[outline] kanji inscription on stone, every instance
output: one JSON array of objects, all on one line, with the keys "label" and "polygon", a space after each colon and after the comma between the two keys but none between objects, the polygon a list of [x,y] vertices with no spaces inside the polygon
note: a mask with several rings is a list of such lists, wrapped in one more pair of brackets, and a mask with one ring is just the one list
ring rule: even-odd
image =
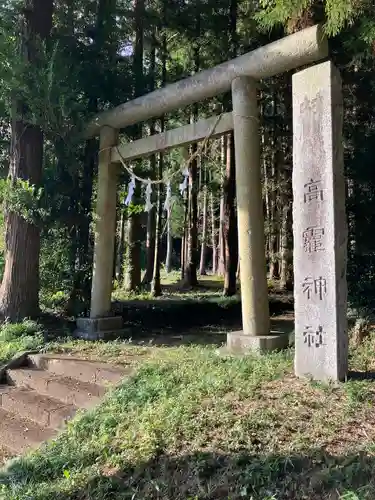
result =
[{"label": "kanji inscription on stone", "polygon": [[324,249],[323,239],[324,233],[324,228],[316,227],[314,226],[306,228],[303,232],[303,245],[304,251],[309,253],[323,251]]},{"label": "kanji inscription on stone", "polygon": [[293,211],[295,327],[295,371],[297,375],[311,377],[317,380],[343,380],[347,374],[347,299],[346,266],[347,229],[345,209],[345,184],[343,168],[342,129],[342,97],[341,80],[338,72],[331,62],[327,61],[293,74]]},{"label": "kanji inscription on stone", "polygon": [[323,344],[323,338],[324,332],[323,328],[320,324],[314,331],[314,328],[310,326],[305,326],[305,328],[303,332],[304,342],[310,349],[310,347],[317,348],[321,347]]},{"label": "kanji inscription on stone", "polygon": [[307,203],[319,200],[323,201],[323,191],[321,185],[321,180],[316,180],[310,179],[304,186],[304,203]]},{"label": "kanji inscription on stone", "polygon": [[302,283],[303,292],[306,296],[308,300],[315,296],[319,298],[319,300],[323,300],[324,297],[327,292],[327,283],[326,279],[321,276],[315,279],[310,276],[306,276]]}]

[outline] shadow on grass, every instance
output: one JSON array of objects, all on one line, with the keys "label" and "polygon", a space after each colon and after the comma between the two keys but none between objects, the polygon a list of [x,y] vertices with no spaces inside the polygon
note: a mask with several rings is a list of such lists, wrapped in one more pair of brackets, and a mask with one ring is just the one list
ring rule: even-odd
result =
[{"label": "shadow on grass", "polygon": [[[176,298],[168,299],[139,299],[113,302],[112,307],[113,314],[122,316],[124,320],[124,331],[120,333],[116,332],[111,335],[107,334],[106,340],[111,341],[118,339],[131,339],[133,344],[146,344],[175,346],[184,345],[210,345],[219,346],[226,342],[226,336],[229,331],[241,330],[242,326],[241,315],[241,302],[239,297],[233,297],[227,300],[217,296],[215,299],[180,299]],[[270,295],[270,315],[277,317],[272,323],[272,330],[290,333],[293,329],[292,321],[293,302],[289,296]],[[44,313],[39,319],[44,328],[45,336],[45,341],[52,341],[58,338],[62,339],[72,335],[76,328],[76,324],[73,318]]]},{"label": "shadow on grass", "polygon": [[[226,343],[227,339],[227,333],[236,330],[241,330],[241,323],[229,323],[229,322],[225,325],[213,325],[213,324],[197,327],[186,327],[180,330],[171,326],[162,328],[159,332],[154,329],[146,330],[138,330],[134,336],[132,328],[132,343],[136,345],[143,345],[147,344],[155,346],[172,346],[176,347],[186,345],[214,346],[219,347]],[[280,333],[290,335],[294,329],[294,320],[292,315],[281,318],[271,318],[271,329],[272,333]]]},{"label": "shadow on grass", "polygon": [[[39,493],[38,500],[60,499],[123,500],[127,499],[174,500],[216,500],[220,499],[285,500],[321,500],[325,499],[360,500],[375,498],[374,457],[363,454],[336,456],[324,453],[319,449],[309,450],[305,454],[288,456],[239,453],[199,452],[188,455],[172,456],[161,454],[155,459],[137,465],[129,464],[122,467],[99,467],[100,473],[84,481],[75,481],[73,477],[65,481],[72,481],[71,488],[64,488],[65,493],[61,494],[61,477],[57,478],[50,475],[46,471],[56,470],[56,465],[45,460],[43,466],[33,469],[29,464],[23,475],[19,465],[10,465],[1,478],[2,483],[17,486],[17,481],[21,482],[34,481],[30,485]],[[50,482],[46,490],[44,482]],[[37,490],[39,480],[41,489]]]},{"label": "shadow on grass", "polygon": [[367,380],[375,380],[375,371],[358,371],[350,370],[348,374],[348,380],[362,381]]},{"label": "shadow on grass", "polygon": [[[113,303],[113,309],[114,313],[123,317],[125,325],[141,330],[168,329],[179,332],[195,327],[201,327],[209,325],[218,326],[234,329],[241,329],[241,300],[235,297],[228,300],[180,300],[176,299],[168,300],[133,300]],[[271,296],[269,303],[271,316],[293,312],[293,303],[288,299]]]}]

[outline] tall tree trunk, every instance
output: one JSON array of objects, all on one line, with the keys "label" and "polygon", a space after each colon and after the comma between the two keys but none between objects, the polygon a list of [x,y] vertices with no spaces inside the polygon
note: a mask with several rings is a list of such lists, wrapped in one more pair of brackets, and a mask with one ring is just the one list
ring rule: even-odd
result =
[{"label": "tall tree trunk", "polygon": [[[234,144],[234,138],[233,133],[227,135],[226,146],[226,167],[223,188],[224,203],[223,210],[224,223],[223,228],[223,234],[225,253],[224,296],[233,296],[236,292],[236,275],[238,256],[238,247],[237,224],[235,201],[236,192],[235,181],[235,167]],[[235,58],[237,51],[237,7],[238,9],[237,0],[231,0],[229,4],[228,21],[229,32],[228,33],[228,45],[230,57]],[[230,99],[226,98],[224,105],[224,110],[230,111]]]},{"label": "tall tree trunk", "polygon": [[[147,225],[146,248],[146,270],[142,280],[142,285],[148,285],[151,281],[153,277],[154,263],[154,259],[156,231],[156,224],[157,214],[156,216],[157,209],[153,206],[147,215]],[[156,177],[155,176],[156,164],[156,156],[152,155],[150,162],[150,167],[152,174],[152,178]]]},{"label": "tall tree trunk", "polygon": [[217,274],[218,262],[217,241],[216,230],[216,220],[214,202],[214,196],[211,190],[210,197],[210,205],[211,227],[211,235],[212,257],[212,274],[215,275]]},{"label": "tall tree trunk", "polygon": [[[162,184],[159,182],[157,193],[156,222],[155,247],[153,275],[151,290],[154,297],[160,296],[162,293],[161,280],[161,248],[162,226],[162,214],[163,210],[162,203]],[[167,82],[167,62],[168,50],[166,33],[163,30],[161,45],[161,57],[160,57],[162,66],[161,71],[161,84],[164,88]],[[159,155],[157,178],[160,182],[163,176],[164,156],[162,151]],[[167,24],[166,17],[166,2],[164,2],[162,9],[162,23],[164,27]],[[160,133],[164,132],[165,128],[165,119],[163,115],[160,121]],[[156,49],[156,40],[154,40],[154,46]]]},{"label": "tall tree trunk", "polygon": [[[260,107],[261,129],[261,156],[264,186],[265,219],[266,243],[266,252],[268,271],[270,264],[270,253],[271,244],[270,240],[271,234],[271,216],[270,193],[270,181],[269,164],[267,152],[266,129],[266,121],[264,115],[264,111],[265,107],[264,105],[265,93],[261,91],[260,98]],[[239,275],[239,268],[236,274]]]},{"label": "tall tree trunk", "polygon": [[278,151],[279,145],[279,132],[276,119],[277,117],[277,103],[276,94],[273,97],[273,115],[271,149],[271,180],[270,185],[271,191],[269,196],[270,218],[269,225],[270,229],[269,244],[269,278],[271,281],[279,278],[279,250],[280,218],[278,208],[278,201],[277,196],[279,188],[278,184],[279,170],[279,161],[280,155]]},{"label": "tall tree trunk", "polygon": [[286,112],[283,122],[283,131],[284,139],[283,141],[284,163],[282,171],[282,194],[281,198],[282,208],[281,240],[280,245],[280,277],[279,286],[281,290],[291,289],[293,282],[293,273],[292,258],[293,254],[292,215],[292,198],[293,194],[292,189],[292,150],[291,146],[292,142],[292,91],[290,74],[286,74],[282,76],[284,105]]},{"label": "tall tree trunk", "polygon": [[[187,253],[185,262],[184,285],[189,286],[198,286],[197,276],[198,258],[198,175],[197,143],[191,144],[190,153],[193,158],[189,165],[189,201],[188,224]],[[201,24],[201,2],[195,2],[195,37],[192,44],[193,50],[192,49],[193,74],[197,73],[200,69],[200,46]],[[198,103],[194,103],[192,107],[191,123],[197,122],[199,116],[199,110]]]},{"label": "tall tree trunk", "polygon": [[[197,161],[195,157],[190,163],[189,170],[188,210],[187,239],[187,250],[185,263],[184,280],[184,286],[198,286],[197,274],[198,254],[197,208]],[[193,144],[191,148],[191,155],[194,156],[197,150],[197,145]],[[193,116],[196,117],[197,113],[196,111]]]},{"label": "tall tree trunk", "polygon": [[[152,282],[151,291],[153,296],[156,297],[160,296],[162,294],[161,283],[160,268],[161,264],[160,251],[161,238],[162,220],[162,184],[160,183],[158,184],[157,195],[156,222],[155,248],[154,257],[154,265]],[[158,178],[159,180],[162,179],[163,171],[163,152],[159,153]],[[161,131],[164,131],[164,119],[162,119]]]},{"label": "tall tree trunk", "polygon": [[[157,209],[153,206],[151,210],[148,212],[147,223],[146,252],[146,270],[142,281],[142,285],[147,285],[152,282],[154,269],[155,253],[155,235],[156,231]],[[155,33],[153,31],[151,39],[150,64],[149,75],[149,91],[153,91],[155,89],[156,53],[157,42]],[[156,156],[155,154],[150,157],[150,166],[151,178],[154,179],[156,175]],[[152,119],[150,127],[150,136],[155,135],[155,121]]]},{"label": "tall tree trunk", "polygon": [[[133,291],[138,289],[141,283],[141,214],[133,212],[129,218],[128,226],[127,265],[125,282],[127,291]],[[134,98],[138,97],[143,94],[144,87],[143,66],[143,57],[144,49],[143,45],[145,12],[145,0],[135,0],[134,11],[134,23],[135,39],[133,59],[134,91]],[[133,138],[136,139],[140,138],[142,134],[142,126],[137,124],[134,128]],[[139,196],[139,184],[135,193],[135,197]]]},{"label": "tall tree trunk", "polygon": [[[97,167],[98,149],[98,142],[96,138],[91,138],[86,143],[83,162],[83,171],[80,177],[80,205],[78,209],[80,213],[80,222],[77,228],[77,255],[75,260],[78,264],[75,270],[75,276],[71,299],[77,298],[84,301],[88,307],[91,291],[91,285],[93,254],[93,242],[91,236],[90,228],[92,221],[92,199],[93,181]],[[94,42],[92,46],[94,66],[93,71],[95,75],[101,75],[103,59],[115,62],[117,48],[115,44],[107,44],[116,26],[115,13],[117,0],[99,0],[97,10]],[[98,94],[97,87],[92,85],[91,79],[85,91],[88,98],[88,113],[94,117],[98,112]],[[74,38],[74,3],[70,0],[67,5],[68,31],[70,36]]]},{"label": "tall tree trunk", "polygon": [[116,278],[119,283],[122,283],[123,279],[124,267],[124,256],[125,244],[126,222],[126,214],[125,210],[121,209],[120,224],[119,233],[118,246],[116,254]]},{"label": "tall tree trunk", "polygon": [[[18,214],[9,209],[6,213],[6,240],[5,267],[0,296],[0,310],[2,315],[12,321],[16,321],[26,317],[35,316],[39,310],[39,268],[40,246],[40,228],[35,224],[28,222]],[[14,112],[12,119],[12,139],[11,160],[9,170],[9,178],[14,185],[18,179],[24,179],[36,186],[40,185],[42,174],[44,137],[40,127],[29,123],[28,109],[24,102],[15,100],[13,108]],[[34,65],[38,58],[39,38],[46,41],[52,29],[53,0],[25,0],[24,5],[21,30],[21,44],[23,61],[25,66]]]},{"label": "tall tree trunk", "polygon": [[172,269],[172,261],[173,241],[171,223],[172,212],[171,207],[168,209],[167,216],[167,245],[166,260],[165,265],[167,274],[168,273],[170,273]]},{"label": "tall tree trunk", "polygon": [[224,196],[223,191],[220,198],[219,228],[219,240],[218,249],[219,253],[218,260],[218,270],[217,274],[220,276],[225,276],[225,259],[226,253],[225,249],[224,226]]},{"label": "tall tree trunk", "polygon": [[225,134],[221,139],[221,159],[222,181],[220,198],[219,215],[219,225],[218,248],[219,253],[218,258],[218,276],[225,276],[225,250],[224,227],[224,194],[225,172],[226,159],[227,143],[227,137]]},{"label": "tall tree trunk", "polygon": [[[83,172],[80,189],[81,193],[81,222],[79,228],[78,260],[80,279],[80,284],[82,291],[82,299],[88,305],[90,301],[92,273],[93,251],[93,243],[91,236],[90,228],[92,220],[92,197],[93,181],[94,175],[97,169],[98,147],[98,142],[96,137],[87,141],[85,147],[83,163]],[[96,99],[89,106],[94,115],[97,111],[97,104]]]},{"label": "tall tree trunk", "polygon": [[181,277],[182,281],[184,277],[185,259],[185,247],[186,249],[185,240],[185,235],[186,233],[185,228],[182,236],[181,239],[181,244],[180,261]]},{"label": "tall tree trunk", "polygon": [[280,245],[280,277],[279,286],[281,290],[286,290],[291,288],[292,284],[291,272],[292,260],[292,252],[291,248],[292,238],[292,214],[291,199],[284,199],[284,204],[282,212],[282,217]]},{"label": "tall tree trunk", "polygon": [[224,288],[223,292],[225,296],[232,296],[236,294],[236,275],[238,259],[238,246],[237,223],[235,204],[235,167],[234,144],[234,139],[233,134],[229,134],[227,138],[227,155],[226,174],[224,184],[224,230],[225,252],[225,265]]},{"label": "tall tree trunk", "polygon": [[185,192],[184,197],[184,214],[183,229],[183,233],[181,241],[181,279],[184,280],[185,276],[185,272],[187,257],[187,250],[188,228],[189,206],[189,196],[187,192]]},{"label": "tall tree trunk", "polygon": [[141,243],[140,239],[141,225],[141,214],[131,214],[129,218],[128,217],[127,232],[126,265],[126,269],[124,281],[125,281],[125,291],[136,291],[141,286]]},{"label": "tall tree trunk", "polygon": [[199,271],[200,275],[206,275],[206,266],[207,244],[207,229],[208,223],[207,225],[208,211],[208,201],[207,184],[203,189],[203,202],[202,213],[203,211],[202,218],[202,232],[201,251]]}]

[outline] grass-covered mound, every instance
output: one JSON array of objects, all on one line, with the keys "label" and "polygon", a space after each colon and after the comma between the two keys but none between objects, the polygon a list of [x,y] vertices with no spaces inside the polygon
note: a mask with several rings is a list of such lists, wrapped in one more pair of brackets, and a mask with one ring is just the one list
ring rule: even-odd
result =
[{"label": "grass-covered mound", "polygon": [[[337,387],[296,380],[292,374],[292,352],[262,356],[249,356],[244,359],[222,358],[211,348],[133,348],[120,343],[73,343],[65,347],[79,355],[94,358],[140,361],[136,377],[126,381],[95,410],[74,420],[56,441],[22,459],[8,465],[2,474],[0,492],[6,500],[113,499],[255,499],[375,499],[374,459],[375,415],[373,407],[374,389],[372,380],[350,381]],[[352,368],[372,370],[374,340],[370,339],[352,353]]]}]

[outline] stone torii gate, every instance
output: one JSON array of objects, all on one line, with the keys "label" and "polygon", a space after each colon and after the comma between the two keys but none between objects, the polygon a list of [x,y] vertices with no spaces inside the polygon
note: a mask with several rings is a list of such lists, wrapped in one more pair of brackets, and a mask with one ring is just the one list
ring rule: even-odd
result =
[{"label": "stone torii gate", "polygon": [[[242,317],[243,331],[228,333],[227,349],[241,352],[249,349],[268,350],[284,348],[288,342],[287,335],[271,335],[266,268],[260,158],[260,140],[256,81],[328,58],[328,42],[319,26],[313,26],[188,78],[155,91],[100,114],[87,128],[86,138],[100,135],[96,230],[90,318],[77,319],[78,333],[85,338],[104,338],[107,332],[122,328],[122,318],[111,316],[112,271],[115,243],[117,176],[121,159],[129,160],[202,140],[208,136],[217,137],[234,129]],[[341,87],[332,63],[328,61],[296,73],[293,78],[294,148],[294,172],[293,177],[296,328],[296,370],[299,375],[311,375],[317,378],[343,378],[347,370],[347,346],[344,341],[346,332],[342,311],[346,304],[346,282],[339,283],[339,276],[345,274],[345,229],[341,231],[343,237],[337,239],[336,214],[343,218],[343,208],[336,203],[343,194],[342,156],[337,143],[341,143],[339,119],[334,119],[340,108]],[[118,130],[222,93],[232,89],[233,112],[214,117],[122,145],[118,145]],[[332,320],[324,325],[323,297],[327,299]],[[315,162],[317,152],[313,142],[320,143],[319,166]],[[338,247],[342,257],[337,257]]]}]

